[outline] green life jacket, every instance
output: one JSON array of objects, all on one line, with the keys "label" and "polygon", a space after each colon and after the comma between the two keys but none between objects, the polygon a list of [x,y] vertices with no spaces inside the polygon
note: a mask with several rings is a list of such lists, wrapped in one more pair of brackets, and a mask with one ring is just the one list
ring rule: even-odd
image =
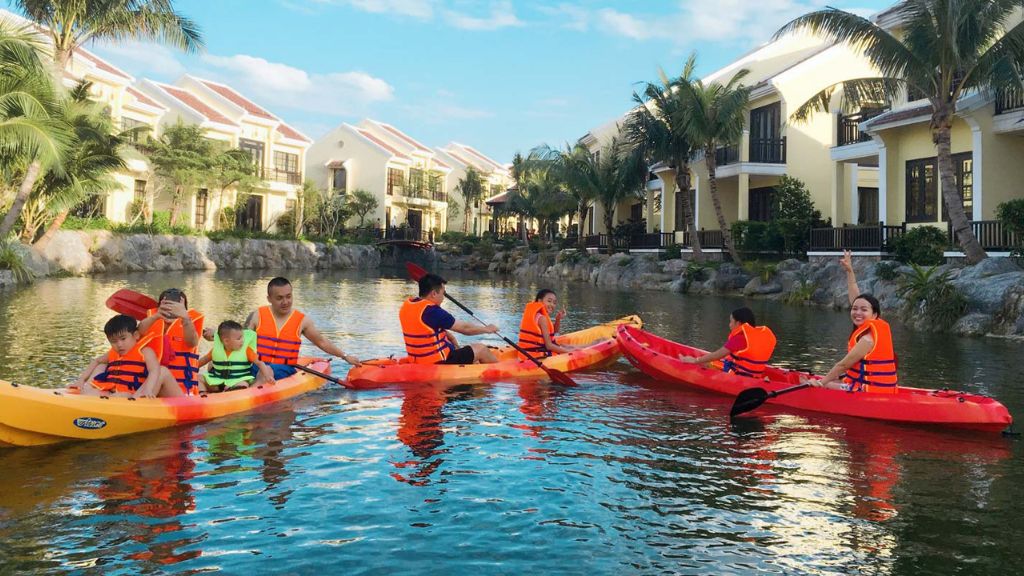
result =
[{"label": "green life jacket", "polygon": [[245,330],[243,334],[243,347],[228,355],[218,334],[216,335],[211,353],[211,367],[206,376],[207,383],[211,385],[223,385],[227,388],[242,382],[250,382],[256,378],[252,373],[252,364],[247,357],[246,350],[250,348],[255,352],[257,344],[257,335],[255,331]]}]

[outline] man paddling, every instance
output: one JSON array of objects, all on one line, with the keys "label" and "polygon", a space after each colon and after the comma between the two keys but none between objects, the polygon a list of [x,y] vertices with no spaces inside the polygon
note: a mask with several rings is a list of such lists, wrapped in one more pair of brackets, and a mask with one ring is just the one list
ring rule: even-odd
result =
[{"label": "man paddling", "polygon": [[419,297],[406,299],[400,310],[399,317],[408,356],[417,364],[457,364],[494,363],[499,360],[488,347],[480,342],[459,347],[452,331],[468,336],[495,333],[499,330],[494,324],[479,325],[457,320],[439,305],[444,301],[446,280],[436,274],[427,274],[418,279]]},{"label": "man paddling", "polygon": [[346,354],[343,350],[332,343],[319,331],[311,319],[301,312],[293,309],[293,289],[288,279],[281,277],[275,277],[268,283],[267,292],[268,305],[251,312],[246,321],[246,327],[257,332],[257,352],[260,361],[265,363],[273,370],[275,381],[294,375],[297,371],[294,365],[297,361],[301,340],[303,336],[326,353],[339,358],[354,366],[360,365],[358,358]]}]

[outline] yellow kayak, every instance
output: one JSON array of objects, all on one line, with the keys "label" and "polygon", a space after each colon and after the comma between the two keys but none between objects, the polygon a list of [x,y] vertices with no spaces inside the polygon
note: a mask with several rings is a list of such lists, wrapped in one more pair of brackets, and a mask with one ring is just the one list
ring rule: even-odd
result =
[{"label": "yellow kayak", "polygon": [[[365,361],[362,366],[351,369],[345,382],[346,387],[357,389],[373,388],[393,384],[456,384],[503,381],[511,379],[534,378],[547,379],[546,373],[529,360],[519,360],[516,350],[509,346],[493,349],[500,362],[488,364],[456,365],[435,364],[430,365],[406,363],[401,360],[388,358]],[[614,336],[618,326],[623,325],[642,327],[642,320],[635,314],[582,330],[557,336],[557,343],[581,347],[569,353],[556,355],[546,358],[542,362],[545,367],[563,372],[571,372],[586,369],[617,358],[620,352]]]},{"label": "yellow kayak", "polygon": [[[121,397],[87,396],[69,393],[65,390],[36,388],[0,380],[0,446],[36,446],[71,440],[96,440],[208,420],[249,410],[296,396],[324,386],[325,380],[300,370],[296,375],[278,381],[274,384],[215,394],[174,398],[133,399]],[[331,367],[325,361],[313,361],[308,367],[328,375]]]}]

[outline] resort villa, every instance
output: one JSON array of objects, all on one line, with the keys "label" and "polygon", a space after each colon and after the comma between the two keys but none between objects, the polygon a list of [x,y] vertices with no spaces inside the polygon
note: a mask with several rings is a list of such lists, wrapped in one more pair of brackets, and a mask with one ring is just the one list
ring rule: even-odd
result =
[{"label": "resort villa", "polygon": [[[838,107],[839,98],[833,98],[833,111],[813,113],[803,122],[790,118],[794,111],[820,90],[844,80],[878,75],[864,59],[845,44],[830,44],[808,33],[787,34],[756,49],[703,79],[703,83],[727,82],[742,68],[750,72],[743,82],[752,88],[746,126],[740,142],[716,150],[718,191],[727,222],[770,220],[774,188],[784,174],[804,181],[816,206],[832,226],[812,231],[811,255],[830,255],[847,248],[866,255],[880,255],[887,240],[913,226],[932,225],[947,231],[938,181],[935,148],[929,131],[930,105],[921,95],[907,94],[897,102],[883,102],[845,115]],[[958,183],[971,224],[985,248],[996,253],[1006,250],[1004,235],[993,220],[997,204],[1020,195],[1019,184],[1024,178],[1024,95],[1019,91],[996,94],[970,93],[960,101],[951,139]],[[613,223],[644,221],[647,234],[631,239],[632,247],[659,249],[673,243],[689,246],[673,169],[664,165],[653,165],[645,199],[632,199],[616,206]],[[703,247],[713,252],[722,250],[722,238],[708,191],[708,175],[701,155],[692,158],[690,192]],[[589,131],[578,140],[596,154],[619,132],[629,113]],[[589,248],[601,248],[608,242],[601,205],[594,205],[584,231]],[[900,34],[899,15],[890,9],[873,17],[879,25]],[[947,256],[959,256],[954,249]]]},{"label": "resort villa", "polygon": [[[507,192],[514,184],[508,167],[500,164],[477,150],[467,145],[452,142],[436,150],[440,156],[453,167],[450,176],[451,189],[450,196],[456,200],[458,210],[449,211],[449,226],[452,230],[466,232],[477,235],[487,231],[496,231],[494,219],[494,204],[502,204],[509,194]],[[472,204],[467,216],[465,199],[458,187],[458,183],[465,178],[467,172],[470,168],[474,169],[482,179],[482,197]]]}]

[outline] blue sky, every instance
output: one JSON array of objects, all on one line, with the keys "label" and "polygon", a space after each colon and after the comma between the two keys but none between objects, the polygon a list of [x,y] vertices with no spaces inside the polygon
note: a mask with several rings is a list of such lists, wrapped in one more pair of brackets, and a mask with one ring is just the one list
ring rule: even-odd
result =
[{"label": "blue sky", "polygon": [[[199,56],[187,56],[163,47],[147,45],[100,46],[96,51],[135,76],[171,81],[186,71],[231,85],[315,139],[342,121],[354,122],[366,116],[391,123],[423,142],[437,147],[453,140],[469,144],[502,161],[543,142],[559,146],[626,111],[637,83],[656,79],[658,67],[677,73],[688,54],[697,48],[700,73],[711,72],[766,40],[782,24],[794,16],[826,5],[824,0],[638,0],[634,1],[424,0],[176,0],[177,9],[197,21],[206,35],[207,51]],[[833,0],[830,5],[868,15],[892,3],[882,0]]]}]

